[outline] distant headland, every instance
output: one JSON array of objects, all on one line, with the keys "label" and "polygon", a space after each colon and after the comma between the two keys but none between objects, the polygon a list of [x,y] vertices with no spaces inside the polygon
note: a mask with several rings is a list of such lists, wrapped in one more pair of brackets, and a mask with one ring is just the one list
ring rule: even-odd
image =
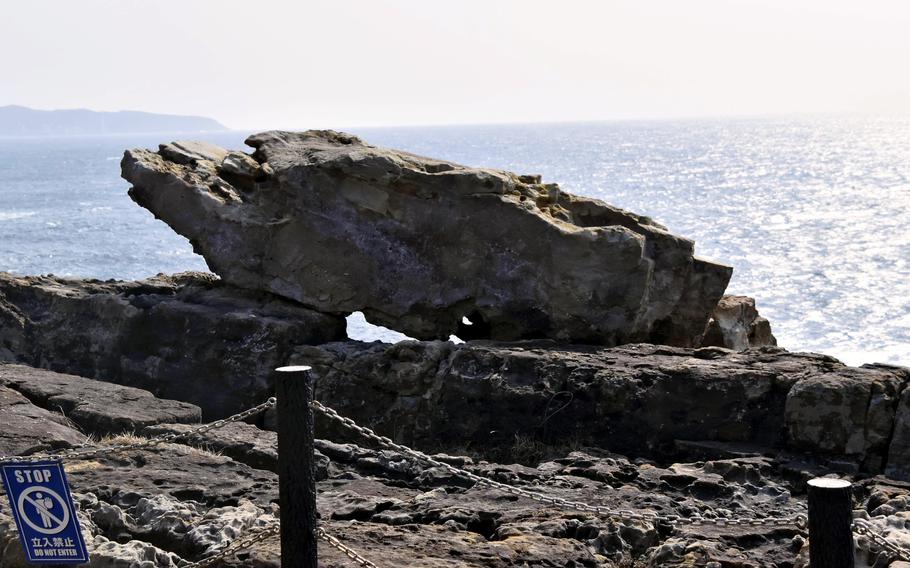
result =
[{"label": "distant headland", "polygon": [[0,137],[28,137],[150,133],[157,132],[203,132],[228,130],[225,126],[213,119],[207,117],[160,114],[135,111],[103,112],[82,109],[60,110],[39,110],[17,105],[0,106]]}]

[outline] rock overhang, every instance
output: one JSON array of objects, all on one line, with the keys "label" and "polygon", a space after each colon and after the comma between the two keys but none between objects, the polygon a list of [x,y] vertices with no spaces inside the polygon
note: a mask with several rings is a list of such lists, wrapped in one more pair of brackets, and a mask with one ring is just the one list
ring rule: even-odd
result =
[{"label": "rock overhang", "polygon": [[363,311],[369,321],[421,339],[445,338],[460,331],[464,316],[478,324],[475,338],[506,340],[542,338],[610,345],[643,340],[685,346],[698,345],[710,314],[730,280],[731,268],[694,257],[693,241],[673,235],[652,220],[588,198],[573,195],[534,176],[484,168],[473,168],[370,145],[353,136],[331,131],[284,132],[270,131],[248,137],[252,155],[192,142],[165,143],[158,151],[127,150],[122,163],[123,176],[133,184],[129,196],[190,240],[215,273],[234,285],[276,293],[330,314]]}]

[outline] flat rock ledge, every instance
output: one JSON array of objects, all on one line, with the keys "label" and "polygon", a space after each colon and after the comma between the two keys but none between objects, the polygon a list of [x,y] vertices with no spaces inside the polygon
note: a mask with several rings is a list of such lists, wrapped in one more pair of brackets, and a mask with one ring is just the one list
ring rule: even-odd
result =
[{"label": "flat rock ledge", "polygon": [[672,456],[683,446],[719,444],[761,446],[765,452],[806,452],[826,460],[834,471],[881,473],[910,481],[910,369],[883,365],[849,367],[830,357],[769,347],[739,352],[717,347],[694,349],[639,344],[608,348],[557,345],[550,342],[492,343],[409,342],[394,344],[344,342],[300,349],[296,361],[313,365],[317,373],[317,397],[344,414],[401,442],[442,451],[470,449],[496,459],[516,459],[530,444],[566,449],[580,443],[636,456]]},{"label": "flat rock ledge", "polygon": [[[295,347],[345,339],[345,321],[341,317],[319,313],[282,297],[231,287],[210,274],[188,273],[130,282],[65,279],[49,276],[19,277],[0,272],[0,359],[145,389],[161,397],[189,402],[201,407],[207,418],[220,418],[263,401],[270,388],[268,380],[273,369],[285,363]],[[69,385],[61,388],[59,394],[73,397],[79,390]]]},{"label": "flat rock ledge", "polygon": [[256,150],[250,155],[199,142],[175,142],[161,145],[159,151],[128,150],[122,161],[122,176],[133,184],[129,196],[188,239],[214,272],[233,285],[275,293],[323,312],[346,315],[361,310],[369,321],[420,339],[507,339],[549,338],[565,342],[613,345],[639,341],[684,346],[698,346],[710,315],[730,279],[732,268],[696,258],[692,241],[672,234],[649,218],[624,211],[597,200],[572,195],[537,176],[470,167],[371,145],[353,136],[333,131],[281,132],[258,133],[246,140]]},{"label": "flat rock ledge", "polygon": [[[664,525],[612,520],[583,512],[561,509],[470,484],[442,469],[425,467],[394,453],[355,444],[317,440],[322,462],[317,491],[320,522],[329,532],[382,567],[452,568],[463,565],[497,568],[664,567],[806,568],[806,539],[792,526],[703,526],[674,531]],[[173,568],[200,559],[256,528],[275,522],[280,513],[277,480],[266,459],[261,468],[248,465],[276,453],[275,435],[241,423],[191,439],[191,445],[165,444],[148,449],[113,452],[88,460],[65,463],[91,556],[90,568]],[[480,475],[557,497],[658,514],[748,517],[789,516],[804,510],[803,481],[819,472],[816,465],[754,454],[695,462],[655,462],[583,447],[530,465],[492,463],[465,454],[435,456]],[[910,516],[910,485],[886,479],[855,477],[858,513],[895,539],[906,543],[906,532],[899,530]],[[34,403],[11,388],[0,386],[0,416],[22,416],[39,446],[50,446],[81,437],[49,398],[36,397]],[[221,568],[280,568],[278,540],[272,539],[216,564]],[[26,568],[14,526],[4,504],[0,509],[0,568]],[[332,548],[320,546],[320,567],[350,567],[350,560]],[[0,436],[0,454],[26,453],[20,439]],[[110,415],[123,416],[132,411],[132,402],[123,397],[111,397]],[[872,566],[875,559],[866,540],[860,538],[858,553],[860,566]],[[185,430],[184,424],[147,426],[147,433]],[[117,436],[101,443],[113,444],[139,441],[135,436]],[[90,386],[82,379],[85,392],[99,392],[109,385]],[[216,446],[234,457],[211,453]],[[14,373],[29,375],[22,367],[13,366]],[[168,404],[147,401],[153,408]]]},{"label": "flat rock ledge", "polygon": [[[136,432],[156,424],[171,423],[195,424],[201,422],[201,411],[199,407],[188,403],[158,398],[148,391],[20,365],[0,363],[0,387],[16,392],[38,406],[59,411],[71,423],[85,433],[97,437]],[[0,424],[6,425],[12,423],[2,420]]]}]

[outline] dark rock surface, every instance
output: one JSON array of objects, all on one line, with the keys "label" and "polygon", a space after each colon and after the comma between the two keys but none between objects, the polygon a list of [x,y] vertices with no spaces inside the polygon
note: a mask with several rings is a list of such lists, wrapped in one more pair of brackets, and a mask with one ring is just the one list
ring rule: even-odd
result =
[{"label": "dark rock surface", "polygon": [[[484,567],[664,567],[795,568],[805,554],[806,536],[795,526],[699,526],[673,530],[669,525],[620,520],[545,504],[473,484],[440,468],[427,467],[389,451],[321,440],[317,443],[326,460],[325,478],[318,483],[320,523],[333,535],[383,568],[410,566],[417,568]],[[279,510],[276,474],[198,448],[166,443],[150,449],[112,452],[92,459],[66,463],[94,568],[176,568],[185,560],[196,560],[255,529],[275,522]],[[803,511],[802,480],[815,474],[812,463],[804,467],[761,455],[678,463],[633,460],[595,448],[581,448],[533,466],[490,463],[466,456],[436,456],[474,473],[550,496],[644,513],[760,518],[797,515]],[[877,477],[856,479],[857,512],[900,543],[909,539],[904,525],[910,517],[910,485]],[[254,426],[236,424],[225,430],[213,430],[193,440],[194,445],[252,450],[260,455],[274,452],[274,433],[257,433]],[[10,411],[30,418],[34,433],[46,428],[50,439],[66,419],[48,408],[39,408],[11,389],[0,387],[0,418]],[[270,539],[215,566],[279,568],[278,539]],[[25,568],[19,544],[4,502],[0,504],[0,568]],[[350,567],[350,559],[324,544],[320,545],[320,567],[333,568]],[[874,559],[867,540],[859,539],[859,566],[871,566]],[[105,440],[105,444],[133,443],[142,439],[126,436]],[[179,431],[185,425],[158,425],[156,431]]]},{"label": "dark rock surface", "polygon": [[0,456],[20,455],[71,447],[86,442],[86,436],[74,428],[72,424],[61,414],[43,409],[34,405],[20,393],[4,386],[0,386]]},{"label": "dark rock surface", "polygon": [[892,458],[888,462],[885,473],[891,477],[910,480],[910,388],[905,387],[902,391],[895,420],[893,433],[891,439],[889,454]]},{"label": "dark rock surface", "polygon": [[290,353],[297,346],[345,338],[345,321],[339,317],[314,312],[294,302],[268,294],[246,291],[224,284],[212,275],[193,273],[157,277],[137,282],[74,280],[51,277],[17,277],[0,272],[0,359],[146,389],[158,396],[192,403],[201,407],[208,418],[216,418],[259,403],[263,393],[271,390],[268,380],[273,369],[285,363]]},{"label": "dark rock surface", "polygon": [[[611,348],[563,347],[543,342],[454,344],[446,342],[404,342],[393,345],[346,342],[305,348],[298,352],[299,361],[316,366],[318,398],[356,420],[404,443],[446,451],[466,450],[486,452],[537,442],[565,449],[579,443],[636,455],[673,456],[678,440],[754,444],[770,448],[808,451],[876,474],[886,468],[898,475],[907,462],[907,396],[900,402],[900,394],[910,381],[910,369],[883,366],[849,367],[830,357],[768,348],[738,352],[720,348],[688,349],[639,344]],[[517,459],[516,453],[488,455],[496,459]]]},{"label": "dark rock surface", "polygon": [[595,200],[569,194],[532,176],[491,169],[477,169],[370,145],[353,136],[330,131],[265,132],[246,140],[256,150],[251,156],[196,142],[163,144],[158,152],[129,150],[122,161],[123,177],[134,184],[129,196],[190,240],[212,270],[234,285],[282,295],[324,312],[345,314],[361,310],[369,321],[423,339],[446,339],[453,333],[464,339],[510,340],[536,338],[609,345],[639,341],[687,346],[699,344],[710,314],[725,289],[733,269],[696,258],[692,241],[673,235],[654,221]]},{"label": "dark rock surface", "polygon": [[[258,469],[262,469],[278,473],[277,432],[264,430],[243,422],[236,422],[219,429],[196,435],[190,435],[181,439],[182,443],[230,457],[237,461]],[[145,428],[141,433],[143,436],[152,437],[168,434],[185,435],[194,429],[193,425],[181,424],[159,424]]]},{"label": "dark rock surface", "polygon": [[148,391],[35,368],[23,365],[0,363],[0,385],[19,392],[35,404],[59,411],[84,432],[99,437],[127,432],[134,432],[155,424],[175,422],[184,423],[198,423],[202,419],[199,407],[188,403],[157,398]]}]

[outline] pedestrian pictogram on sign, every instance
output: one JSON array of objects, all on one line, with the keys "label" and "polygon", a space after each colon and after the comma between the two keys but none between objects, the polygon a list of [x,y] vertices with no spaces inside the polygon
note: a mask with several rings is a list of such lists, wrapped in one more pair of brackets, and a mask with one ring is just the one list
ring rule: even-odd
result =
[{"label": "pedestrian pictogram on sign", "polygon": [[2,477],[27,560],[31,563],[46,565],[87,563],[89,559],[61,462],[36,462],[7,463],[2,466]]}]

